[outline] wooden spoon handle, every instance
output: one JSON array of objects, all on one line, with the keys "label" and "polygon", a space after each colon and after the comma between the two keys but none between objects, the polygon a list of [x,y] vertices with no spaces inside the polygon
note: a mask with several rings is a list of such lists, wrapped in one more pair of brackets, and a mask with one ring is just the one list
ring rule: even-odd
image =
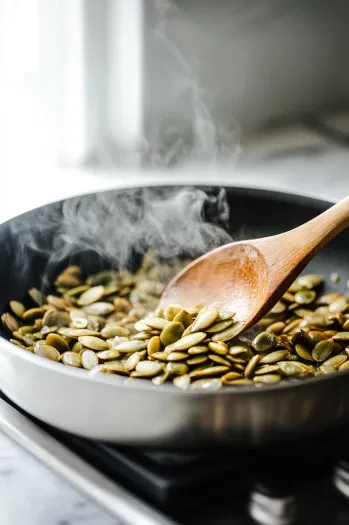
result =
[{"label": "wooden spoon handle", "polygon": [[309,255],[321,248],[339,233],[349,226],[349,195],[339,202],[318,216],[306,223],[288,232],[287,236],[291,242],[295,242],[299,245],[301,240],[303,240],[302,247],[305,252],[309,252]]}]

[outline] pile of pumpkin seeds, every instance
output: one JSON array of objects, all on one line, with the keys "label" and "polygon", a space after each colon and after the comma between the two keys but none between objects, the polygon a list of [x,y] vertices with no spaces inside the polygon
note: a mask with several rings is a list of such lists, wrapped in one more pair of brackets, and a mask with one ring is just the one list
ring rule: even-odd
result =
[{"label": "pile of pumpkin seeds", "polygon": [[170,305],[164,309],[156,306],[166,283],[188,262],[160,262],[154,251],[145,255],[141,269],[135,274],[106,270],[83,280],[80,266],[69,266],[55,280],[55,294],[45,295],[35,288],[29,289],[30,308],[15,300],[9,302],[10,311],[2,314],[2,323],[11,334],[11,342],[25,350],[72,367],[84,368],[93,374],[102,373],[149,379],[157,386],[171,380],[180,390],[189,388],[215,390],[224,386],[261,385],[274,384],[286,380],[298,380],[323,374],[329,374],[349,369],[349,297],[335,292],[321,294],[323,279],[320,275],[303,275],[296,280],[282,299],[253,329],[253,335],[235,336],[241,325],[234,319],[235,313],[220,311],[216,308],[197,305],[185,310],[178,305]]}]

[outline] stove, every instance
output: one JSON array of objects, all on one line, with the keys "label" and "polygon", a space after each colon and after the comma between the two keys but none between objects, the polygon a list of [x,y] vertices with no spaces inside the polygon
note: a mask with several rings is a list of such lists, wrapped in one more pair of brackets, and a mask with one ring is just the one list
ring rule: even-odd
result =
[{"label": "stove", "polygon": [[342,525],[349,524],[349,427],[325,433],[321,437],[281,446],[272,446],[262,451],[185,451],[138,449],[87,440],[53,428],[38,421],[24,412],[4,396],[0,394],[0,422],[4,430],[79,489],[87,494],[126,525],[251,525],[255,523],[262,525]]}]

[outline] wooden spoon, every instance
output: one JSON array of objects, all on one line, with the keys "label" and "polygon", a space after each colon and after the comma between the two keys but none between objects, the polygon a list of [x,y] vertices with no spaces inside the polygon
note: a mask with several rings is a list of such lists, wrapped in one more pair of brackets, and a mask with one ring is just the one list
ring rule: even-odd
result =
[{"label": "wooden spoon", "polygon": [[271,309],[282,296],[318,250],[349,225],[349,196],[344,199],[314,219],[290,231],[274,236],[232,243],[222,246],[207,253],[194,261],[185,268],[169,283],[161,298],[161,305],[178,304],[186,308],[199,304],[217,307],[224,311],[236,311],[235,319],[238,321],[236,335],[254,324]]}]

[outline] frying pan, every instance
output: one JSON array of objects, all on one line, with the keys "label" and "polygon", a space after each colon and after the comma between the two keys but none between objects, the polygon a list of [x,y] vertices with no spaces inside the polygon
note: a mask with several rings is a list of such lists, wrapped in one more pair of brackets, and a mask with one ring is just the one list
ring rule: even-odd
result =
[{"label": "frying pan", "polygon": [[[131,381],[121,377],[99,374],[93,378],[84,370],[71,368],[21,350],[7,340],[8,335],[2,332],[0,339],[0,389],[15,403],[25,411],[48,424],[84,437],[131,445],[179,448],[218,447],[258,447],[275,442],[284,442],[316,435],[349,422],[349,374],[344,372],[316,377],[293,383],[286,382],[273,386],[224,389],[217,392],[179,391],[171,383],[156,387],[146,380]],[[307,197],[263,190],[225,187],[226,197],[231,212],[228,227],[233,237],[246,238],[266,236],[283,232],[309,220],[329,207],[331,203]],[[41,252],[27,253],[30,260],[25,271],[21,271],[16,255],[24,243],[16,227],[17,220],[34,229],[47,211],[55,216],[56,220],[45,239],[46,247],[53,243],[56,229],[59,225],[63,202],[58,202],[15,218],[0,226],[0,307],[3,311],[10,299],[20,299],[31,286],[39,285],[47,263]],[[324,248],[308,266],[307,271],[324,274],[328,278],[333,271],[341,274],[341,283],[335,286],[330,284],[327,288],[344,292],[349,275],[349,231],[345,231]],[[129,189],[117,189],[111,193],[117,207],[125,198],[130,199]],[[82,258],[86,271],[95,269],[96,260],[87,256]],[[82,203],[93,196],[80,196]]]}]

